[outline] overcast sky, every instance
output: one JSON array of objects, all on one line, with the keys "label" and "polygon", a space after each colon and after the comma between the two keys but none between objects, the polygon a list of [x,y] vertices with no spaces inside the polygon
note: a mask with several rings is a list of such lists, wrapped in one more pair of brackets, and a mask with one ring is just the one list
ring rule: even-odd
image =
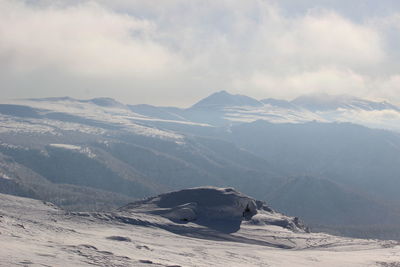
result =
[{"label": "overcast sky", "polygon": [[91,1],[70,0],[0,0],[0,99],[28,97],[70,96],[78,98],[89,98],[103,96],[112,97],[125,103],[188,106],[211,93],[221,90],[262,98],[272,97],[290,99],[302,94],[315,93],[348,94],[400,103],[400,1],[396,0],[226,0],[106,0]]}]

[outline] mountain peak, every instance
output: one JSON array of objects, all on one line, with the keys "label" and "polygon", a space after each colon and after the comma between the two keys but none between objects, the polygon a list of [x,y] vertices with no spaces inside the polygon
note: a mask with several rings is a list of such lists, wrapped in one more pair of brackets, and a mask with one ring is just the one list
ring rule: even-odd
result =
[{"label": "mountain peak", "polygon": [[244,95],[236,94],[231,94],[224,90],[214,93],[207,97],[201,100],[192,106],[192,108],[221,108],[231,106],[262,106],[263,104],[259,101],[253,98]]},{"label": "mountain peak", "polygon": [[[70,101],[72,102],[77,100],[73,98],[68,96],[64,96],[62,97],[54,97],[36,98],[27,98],[26,100],[37,102],[57,102],[66,101]],[[26,99],[21,99],[24,100]]]}]

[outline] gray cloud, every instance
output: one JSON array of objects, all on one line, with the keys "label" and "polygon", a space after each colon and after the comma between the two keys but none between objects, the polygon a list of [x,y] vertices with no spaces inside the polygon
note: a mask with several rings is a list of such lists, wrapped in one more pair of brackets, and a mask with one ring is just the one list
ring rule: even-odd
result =
[{"label": "gray cloud", "polygon": [[0,0],[0,80],[2,97],[32,97],[69,95],[75,97],[111,96],[127,103],[147,103],[185,106],[214,91],[224,89],[257,97],[276,97],[291,98],[300,94],[316,92],[345,93],[374,98],[387,98],[400,103],[400,95],[396,93],[400,85],[399,56],[395,45],[400,32],[400,11],[392,8],[390,12],[382,12],[377,16],[354,17],[341,12],[341,7],[332,5],[333,1],[317,6],[315,1],[310,1],[293,12],[284,1],[280,2],[255,0],[217,1],[147,0],[83,1],[22,1]]}]

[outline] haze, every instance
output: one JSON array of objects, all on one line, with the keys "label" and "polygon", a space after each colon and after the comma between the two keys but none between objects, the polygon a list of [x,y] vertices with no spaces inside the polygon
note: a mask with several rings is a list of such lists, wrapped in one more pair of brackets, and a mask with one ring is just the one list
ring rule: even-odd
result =
[{"label": "haze", "polygon": [[400,5],[398,1],[304,1],[185,1],[181,0],[167,1],[124,0],[112,1],[61,1],[20,1],[0,0],[0,67],[1,101],[13,98],[64,96],[83,98],[108,96],[129,104],[146,103],[160,105],[173,105],[185,107],[216,91],[225,90],[254,97],[260,99],[270,97],[289,99],[308,93],[347,94],[379,100],[387,99],[394,103],[400,103],[400,97],[397,93],[400,84],[399,61]]}]

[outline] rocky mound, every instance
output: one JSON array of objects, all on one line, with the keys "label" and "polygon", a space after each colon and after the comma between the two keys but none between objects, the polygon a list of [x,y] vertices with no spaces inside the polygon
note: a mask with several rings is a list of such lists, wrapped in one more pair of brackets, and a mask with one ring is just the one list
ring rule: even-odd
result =
[{"label": "rocky mound", "polygon": [[161,216],[169,219],[174,222],[181,223],[186,223],[191,222],[226,232],[233,232],[238,230],[242,222],[249,224],[266,225],[277,225],[295,231],[307,231],[306,227],[295,217],[289,217],[274,211],[263,202],[256,200],[241,193],[231,188],[199,187],[172,192],[149,198],[131,203],[121,208],[120,211],[142,212]]}]

